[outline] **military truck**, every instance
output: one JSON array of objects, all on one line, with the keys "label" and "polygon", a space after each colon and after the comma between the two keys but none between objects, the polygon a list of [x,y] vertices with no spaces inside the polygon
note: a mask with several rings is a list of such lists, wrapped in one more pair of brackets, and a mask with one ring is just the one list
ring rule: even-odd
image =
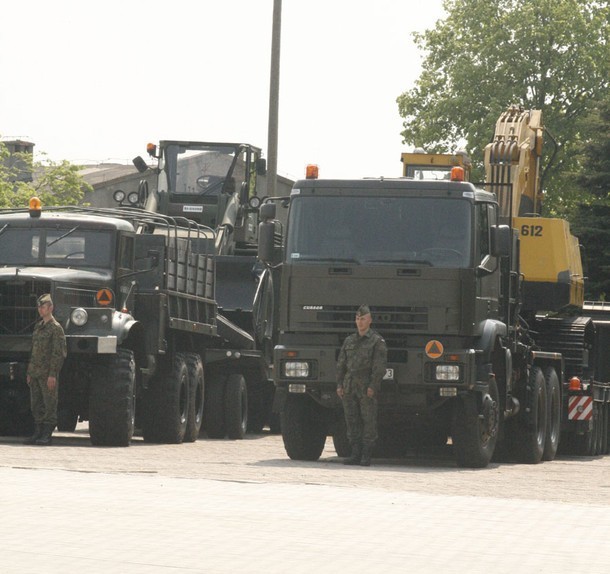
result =
[{"label": "military truck", "polygon": [[0,422],[2,433],[24,433],[32,425],[25,374],[37,312],[35,302],[42,293],[50,293],[54,301],[55,315],[66,333],[68,355],[60,375],[58,425],[60,430],[73,430],[78,420],[89,421],[89,432],[93,445],[128,446],[136,426],[142,429],[144,441],[176,443],[198,439],[203,419],[209,437],[243,438],[247,423],[247,379],[262,380],[260,351],[255,350],[253,338],[219,312],[215,294],[215,230],[182,217],[173,217],[136,208],[100,209],[81,207],[42,208],[35,197],[28,209],[0,210]]},{"label": "military truck", "polygon": [[[215,230],[216,238],[213,246],[216,278],[216,298],[221,314],[253,337],[257,349],[262,350],[263,378],[246,379],[248,394],[248,431],[257,432],[267,425],[276,431],[279,427],[279,418],[271,412],[274,388],[271,376],[272,353],[264,351],[270,348],[269,339],[264,337],[263,323],[269,319],[261,314],[261,306],[254,315],[254,301],[259,278],[263,268],[257,261],[258,210],[264,195],[261,184],[266,172],[266,162],[259,147],[245,143],[162,140],[158,144],[147,144],[148,155],[155,160],[156,185],[149,188],[146,180],[142,180],[138,192],[126,196],[122,191],[114,195],[118,204],[142,208],[146,210],[174,217],[183,217]],[[143,158],[137,156],[133,161],[138,170],[143,173],[151,169]]]},{"label": "military truck", "polygon": [[261,208],[260,258],[279,275],[279,318],[274,375],[282,416],[282,435],[287,454],[292,459],[315,460],[321,455],[327,436],[332,434],[339,456],[347,455],[340,399],[336,396],[335,363],[343,339],[354,330],[354,313],[363,302],[370,306],[374,325],[388,345],[388,367],[379,396],[379,440],[376,453],[404,454],[409,449],[450,446],[460,467],[485,467],[495,457],[529,463],[554,459],[560,444],[582,454],[608,453],[610,314],[599,305],[583,305],[583,279],[577,243],[565,221],[541,218],[536,211],[537,186],[531,184],[541,171],[531,156],[540,157],[539,115],[511,109],[501,120],[487,158],[490,191],[466,181],[461,155],[448,156],[445,164],[433,162],[434,179],[424,177],[432,163],[403,156],[406,170],[417,163],[416,177],[351,180],[303,179],[293,186],[284,243],[278,247],[274,204]]}]

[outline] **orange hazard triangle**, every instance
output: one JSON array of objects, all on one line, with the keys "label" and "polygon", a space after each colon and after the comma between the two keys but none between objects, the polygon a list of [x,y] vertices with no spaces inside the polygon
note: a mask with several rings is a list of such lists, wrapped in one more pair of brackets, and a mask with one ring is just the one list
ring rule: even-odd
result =
[{"label": "orange hazard triangle", "polygon": [[108,306],[112,304],[114,297],[113,292],[109,289],[99,289],[96,294],[96,300],[99,306]]},{"label": "orange hazard triangle", "polygon": [[425,347],[425,351],[427,356],[432,359],[436,359],[442,356],[444,352],[444,348],[441,342],[437,340],[432,340],[427,343]]}]

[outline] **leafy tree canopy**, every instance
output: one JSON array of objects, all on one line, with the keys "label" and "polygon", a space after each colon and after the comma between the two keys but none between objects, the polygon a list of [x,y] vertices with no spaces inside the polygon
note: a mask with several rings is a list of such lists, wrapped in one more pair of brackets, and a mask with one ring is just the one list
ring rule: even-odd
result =
[{"label": "leafy tree canopy", "polygon": [[[11,155],[5,144],[0,141],[0,208],[15,207],[27,207],[29,199],[33,196],[39,197],[44,205],[75,205],[81,202],[85,192],[92,190],[91,186],[82,179],[78,172],[80,168],[65,160],[58,162],[48,160],[38,161],[33,160],[32,154],[22,152]],[[23,181],[23,174],[33,174],[33,181]]]},{"label": "leafy tree canopy", "polygon": [[578,171],[578,147],[586,136],[581,120],[610,85],[610,7],[607,1],[575,0],[445,0],[446,19],[438,21],[434,29],[414,34],[415,43],[425,54],[421,73],[414,88],[398,96],[399,111],[404,120],[403,143],[438,152],[454,151],[458,147],[465,147],[478,168],[472,179],[483,181],[481,166],[485,146],[492,138],[496,120],[512,104],[543,111],[543,122],[559,146],[555,162],[546,179],[546,212],[563,214],[579,200],[579,194],[574,191],[574,176]]}]

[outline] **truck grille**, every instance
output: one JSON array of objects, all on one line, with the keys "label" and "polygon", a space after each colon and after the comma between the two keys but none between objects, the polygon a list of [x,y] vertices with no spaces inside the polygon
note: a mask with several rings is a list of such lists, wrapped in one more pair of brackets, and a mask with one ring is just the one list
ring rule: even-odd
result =
[{"label": "truck grille", "polygon": [[0,335],[24,335],[32,333],[36,322],[39,318],[36,306],[37,299],[40,295],[50,292],[50,281],[12,280],[0,284]]},{"label": "truck grille", "polygon": [[[390,337],[394,334],[407,332],[422,331],[428,329],[428,308],[411,306],[401,307],[380,306],[371,308],[374,328]],[[317,325],[326,329],[336,329],[353,331],[355,314],[358,308],[357,306],[340,306],[326,307],[322,310],[317,311]]]}]

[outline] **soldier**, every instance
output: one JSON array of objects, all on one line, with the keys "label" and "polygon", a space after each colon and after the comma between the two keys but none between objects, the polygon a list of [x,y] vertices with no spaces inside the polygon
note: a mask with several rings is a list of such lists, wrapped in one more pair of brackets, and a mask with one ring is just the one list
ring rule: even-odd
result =
[{"label": "soldier", "polygon": [[52,434],[57,422],[58,382],[58,376],[66,355],[66,342],[63,329],[53,316],[53,304],[50,294],[43,294],[37,300],[38,313],[42,319],[36,323],[32,339],[32,347],[30,359],[27,370],[27,383],[30,388],[31,408],[35,424],[35,430],[33,435],[24,441],[24,444],[50,445],[52,441]]},{"label": "soldier", "polygon": [[387,356],[387,348],[384,339],[371,328],[372,319],[369,307],[362,304],[357,311],[355,320],[357,331],[346,338],[340,351],[337,364],[337,394],[342,399],[347,429],[347,435],[352,449],[350,457],[345,460],[343,464],[369,466],[371,463],[371,456],[374,444],[377,438],[377,396],[381,387],[381,382],[386,370]]}]

